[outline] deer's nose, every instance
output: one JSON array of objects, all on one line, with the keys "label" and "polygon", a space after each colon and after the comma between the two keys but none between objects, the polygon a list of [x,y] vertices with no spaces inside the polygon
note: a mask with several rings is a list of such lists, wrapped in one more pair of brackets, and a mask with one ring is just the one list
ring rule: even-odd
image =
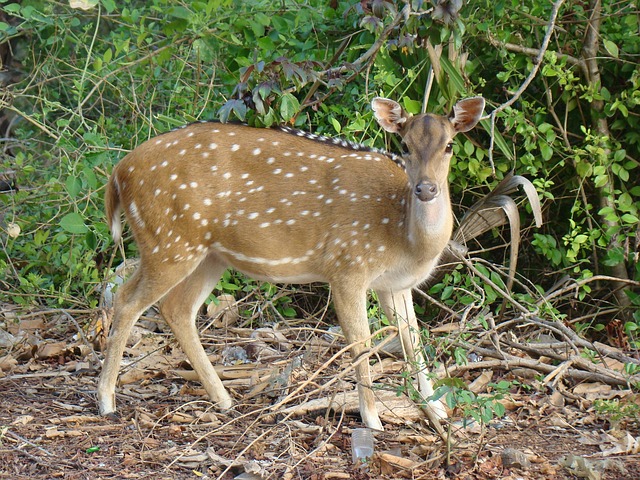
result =
[{"label": "deer's nose", "polygon": [[438,186],[434,183],[430,181],[423,180],[416,185],[415,190],[415,194],[421,201],[426,202],[430,202],[436,198],[439,194],[439,190]]}]

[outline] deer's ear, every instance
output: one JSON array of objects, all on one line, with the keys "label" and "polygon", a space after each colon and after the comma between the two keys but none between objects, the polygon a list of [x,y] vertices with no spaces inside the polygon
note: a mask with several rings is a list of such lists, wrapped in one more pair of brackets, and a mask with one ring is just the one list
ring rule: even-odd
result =
[{"label": "deer's ear", "polygon": [[472,97],[461,100],[454,106],[449,118],[457,133],[464,132],[472,129],[477,124],[481,117],[484,110],[485,100],[481,97]]},{"label": "deer's ear", "polygon": [[402,108],[397,102],[385,98],[377,97],[372,100],[371,104],[376,119],[381,127],[387,131],[393,133],[400,133],[410,115],[402,109]]}]

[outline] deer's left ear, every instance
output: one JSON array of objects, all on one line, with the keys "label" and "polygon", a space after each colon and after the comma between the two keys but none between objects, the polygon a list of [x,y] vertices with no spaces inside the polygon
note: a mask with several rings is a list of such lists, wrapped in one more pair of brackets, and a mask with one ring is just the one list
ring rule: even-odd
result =
[{"label": "deer's left ear", "polygon": [[409,113],[405,112],[397,102],[386,98],[377,97],[372,100],[371,105],[376,119],[381,127],[387,131],[393,133],[400,133],[410,115]]},{"label": "deer's left ear", "polygon": [[453,125],[457,133],[469,131],[477,124],[481,117],[485,106],[485,100],[481,97],[471,97],[466,99],[461,100],[454,106],[452,111],[448,118]]}]

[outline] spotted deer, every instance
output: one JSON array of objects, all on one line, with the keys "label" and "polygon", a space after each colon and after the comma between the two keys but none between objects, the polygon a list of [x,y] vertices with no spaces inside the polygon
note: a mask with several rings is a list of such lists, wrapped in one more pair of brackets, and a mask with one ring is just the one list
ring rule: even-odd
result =
[{"label": "spotted deer", "polygon": [[[116,165],[105,189],[106,216],[116,243],[122,235],[120,213],[123,209],[140,253],[140,266],[118,292],[97,393],[101,415],[115,413],[115,389],[122,356],[131,328],[142,313],[156,302],[212,401],[225,410],[234,404],[203,350],[195,321],[196,314],[226,268],[232,267],[256,279],[279,283],[329,282],[338,319],[354,360],[368,348],[370,333],[366,307],[367,291],[373,288],[387,317],[396,321],[405,353],[416,373],[418,388],[426,400],[433,395],[410,291],[427,279],[451,237],[453,220],[447,181],[455,134],[473,129],[485,108],[481,96],[458,101],[449,116],[407,114],[396,101],[376,97],[371,104],[379,125],[386,131],[399,134],[409,151],[402,157],[352,143],[285,128],[259,129],[235,124],[197,123],[161,135],[141,144]],[[355,368],[361,416],[367,427],[381,430],[368,362],[358,362]],[[446,410],[438,400],[427,403],[437,417],[446,418]]]}]

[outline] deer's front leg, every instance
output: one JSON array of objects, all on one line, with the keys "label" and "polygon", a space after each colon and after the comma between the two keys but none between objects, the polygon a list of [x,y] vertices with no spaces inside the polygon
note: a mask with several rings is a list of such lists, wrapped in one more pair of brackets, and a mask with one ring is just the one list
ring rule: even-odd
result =
[{"label": "deer's front leg", "polygon": [[[419,391],[424,400],[432,396],[434,392],[432,383],[428,376],[429,371],[426,363],[423,349],[421,344],[418,324],[413,304],[411,290],[404,290],[399,292],[377,291],[380,303],[386,315],[390,321],[394,321],[398,327],[406,361],[415,369]],[[447,418],[446,409],[440,400],[426,402],[426,407],[439,419]]]},{"label": "deer's front leg", "polygon": [[[351,350],[352,357],[355,361],[364,351],[370,347],[370,342],[364,342],[370,336],[370,332],[366,310],[366,289],[357,289],[353,284],[341,286],[332,285],[334,304],[341,327],[348,344],[352,345]],[[355,367],[358,386],[359,400],[361,417],[367,427],[377,430],[384,430],[379,418],[372,389],[372,380],[368,361],[362,361]]]}]

